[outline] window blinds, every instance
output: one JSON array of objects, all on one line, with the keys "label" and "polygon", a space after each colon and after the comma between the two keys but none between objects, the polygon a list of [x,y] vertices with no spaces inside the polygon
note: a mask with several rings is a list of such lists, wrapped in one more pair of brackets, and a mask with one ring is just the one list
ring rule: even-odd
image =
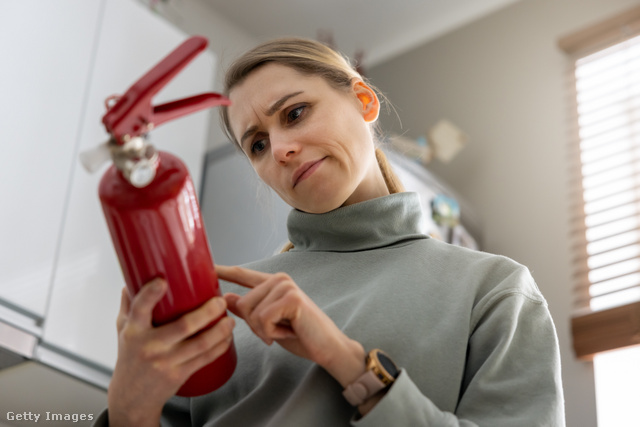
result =
[{"label": "window blinds", "polygon": [[590,359],[596,353],[640,343],[640,30],[640,7],[606,23],[564,39],[560,45],[573,56],[570,83],[574,137],[570,145],[574,164],[572,190],[572,247],[573,251],[575,308],[572,324],[574,347],[577,357]]}]

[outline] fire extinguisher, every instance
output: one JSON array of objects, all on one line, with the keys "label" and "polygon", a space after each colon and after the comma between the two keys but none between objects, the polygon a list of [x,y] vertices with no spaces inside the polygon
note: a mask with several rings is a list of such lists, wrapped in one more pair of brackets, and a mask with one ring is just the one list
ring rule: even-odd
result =
[{"label": "fire extinguisher", "polygon": [[[217,93],[206,93],[156,106],[151,106],[151,98],[208,45],[204,37],[191,37],[172,52],[129,88],[124,95],[107,99],[107,111],[101,120],[110,135],[109,141],[96,149],[81,154],[81,161],[89,171],[94,171],[110,157],[113,162],[100,181],[99,196],[110,233],[122,270],[126,285],[131,295],[135,295],[143,285],[158,277],[164,278],[168,283],[168,291],[153,310],[154,326],[167,323],[196,308],[212,297],[221,295],[217,277],[193,183],[186,166],[179,158],[167,152],[156,151],[146,138],[146,134],[155,127],[172,119],[209,107],[231,104],[228,99]],[[236,365],[236,353],[233,343],[225,354],[192,375],[176,394],[183,396],[196,396],[208,393],[220,387],[231,377]],[[217,323],[225,314],[208,325]]]}]

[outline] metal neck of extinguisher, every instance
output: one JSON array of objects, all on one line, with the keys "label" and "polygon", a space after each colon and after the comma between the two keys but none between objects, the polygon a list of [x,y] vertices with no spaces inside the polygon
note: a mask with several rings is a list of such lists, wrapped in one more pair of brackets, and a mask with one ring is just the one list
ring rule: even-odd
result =
[{"label": "metal neck of extinguisher", "polygon": [[150,144],[145,135],[130,138],[123,144],[117,144],[114,138],[109,141],[109,146],[112,160],[114,164],[123,175],[134,187],[141,188],[145,187],[151,183],[155,177],[159,162],[159,156],[157,151],[154,146]]}]

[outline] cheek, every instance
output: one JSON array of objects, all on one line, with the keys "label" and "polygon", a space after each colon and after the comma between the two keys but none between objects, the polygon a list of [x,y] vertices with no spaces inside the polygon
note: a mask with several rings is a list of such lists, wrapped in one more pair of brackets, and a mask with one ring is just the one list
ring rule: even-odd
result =
[{"label": "cheek", "polygon": [[371,142],[370,124],[365,121],[364,120],[361,114],[356,108],[349,104],[344,106],[338,110],[334,111],[335,117],[335,122],[339,124],[341,132],[349,137],[348,139],[357,144],[367,142]]},{"label": "cheek", "polygon": [[371,132],[368,126],[363,122],[356,117],[352,119],[347,119],[341,123],[340,129],[336,129],[336,140],[339,141],[340,148],[349,159],[353,168],[358,169],[373,152],[374,146]]},{"label": "cheek", "polygon": [[256,173],[260,179],[269,185],[271,185],[271,182],[270,175],[268,171],[268,167],[261,162],[257,162],[257,163],[252,162],[252,165]]},{"label": "cheek", "polygon": [[[361,117],[354,113],[353,108],[341,108],[333,111],[315,122],[313,128],[309,129],[308,136],[315,139],[319,143],[325,142],[334,146],[347,154],[356,155],[362,155],[362,148],[364,144],[371,143],[371,136]],[[332,123],[328,127],[327,123]]]},{"label": "cheek", "polygon": [[282,180],[282,176],[280,176],[278,168],[273,166],[267,159],[263,159],[261,162],[252,164],[259,178],[266,184],[279,194],[282,195],[283,188]]}]

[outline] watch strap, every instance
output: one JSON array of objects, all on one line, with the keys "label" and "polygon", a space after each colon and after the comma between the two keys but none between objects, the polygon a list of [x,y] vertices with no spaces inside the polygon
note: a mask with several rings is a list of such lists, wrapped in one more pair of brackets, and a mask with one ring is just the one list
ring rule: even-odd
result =
[{"label": "watch strap", "polygon": [[364,374],[351,384],[343,391],[343,395],[352,406],[359,406],[378,392],[386,387],[386,383],[382,382],[372,370],[367,370]]}]

